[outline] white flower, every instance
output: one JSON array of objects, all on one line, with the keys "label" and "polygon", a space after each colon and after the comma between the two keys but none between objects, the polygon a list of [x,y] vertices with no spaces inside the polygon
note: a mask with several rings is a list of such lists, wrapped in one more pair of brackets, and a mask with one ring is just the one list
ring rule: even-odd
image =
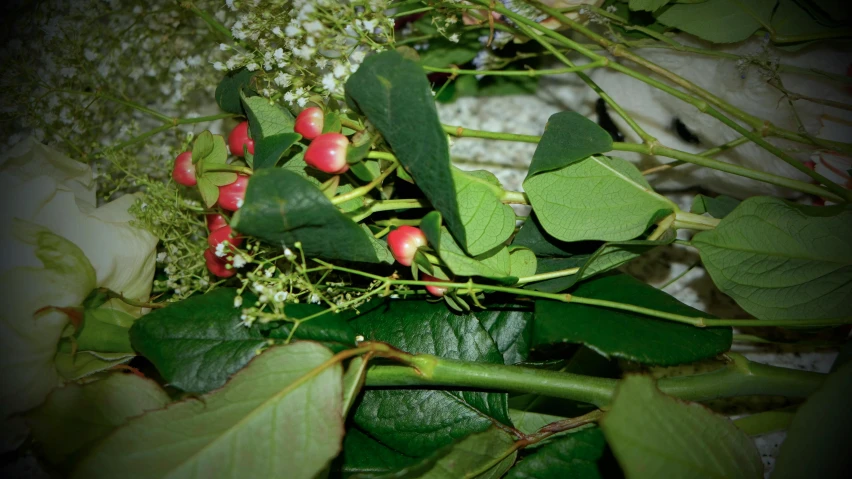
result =
[{"label": "white flower", "polygon": [[225,250],[226,245],[227,241],[220,243],[216,245],[215,251],[215,255],[220,258],[224,257],[227,253]]},{"label": "white flower", "polygon": [[272,33],[276,35],[277,36],[282,37],[283,35],[283,33],[280,27],[279,26],[275,26],[272,30]]},{"label": "white flower", "polygon": [[458,43],[460,39],[460,37],[458,33],[452,33],[448,38],[451,42],[456,43]]},{"label": "white flower", "polygon": [[324,88],[329,92],[334,92],[337,86],[337,81],[332,73],[328,73],[322,77],[321,83]]},{"label": "white flower", "polygon": [[[38,405],[61,380],[54,362],[60,337],[68,322],[66,314],[52,310],[33,316],[44,307],[77,307],[95,287],[105,287],[137,301],[148,301],[155,267],[157,238],[129,224],[134,218],[128,211],[138,198],[128,194],[97,209],[92,169],[28,137],[0,157],[0,201],[7,206],[0,214],[0,286],[7,298],[0,313],[0,415],[22,411]],[[135,316],[142,314],[141,309],[111,299],[105,306]]]},{"label": "white flower", "polygon": [[234,301],[234,308],[240,308],[243,303],[243,298],[240,296],[235,296]]},{"label": "white flower", "polygon": [[285,301],[289,294],[285,291],[279,291],[273,296],[273,300],[276,302],[280,303]]},{"label": "white flower", "polygon": [[291,76],[285,73],[279,72],[274,79],[273,82],[280,87],[285,88],[291,84]]},{"label": "white flower", "polygon": [[318,304],[320,303],[320,299],[318,295],[316,293],[312,293],[309,299],[309,302],[314,304]]},{"label": "white flower", "polygon": [[245,257],[239,254],[235,254],[232,263],[233,267],[238,269],[244,267],[247,263]]}]

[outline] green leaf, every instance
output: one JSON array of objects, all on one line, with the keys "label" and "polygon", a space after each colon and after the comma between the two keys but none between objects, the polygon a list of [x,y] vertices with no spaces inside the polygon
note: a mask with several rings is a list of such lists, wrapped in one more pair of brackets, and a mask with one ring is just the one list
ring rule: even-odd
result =
[{"label": "green leaf", "polygon": [[381,133],[394,152],[406,172],[410,174],[431,203],[445,217],[448,228],[462,244],[466,244],[464,226],[459,211],[459,204],[454,190],[447,138],[440,123],[429,83],[424,72],[420,66],[395,51],[387,51],[368,57],[346,83],[347,102],[356,110],[360,110]]},{"label": "green leaf", "polygon": [[666,198],[654,192],[635,166],[622,159],[592,156],[560,169],[527,177],[524,186],[536,215],[546,231],[559,240],[566,241],[598,240],[609,241],[618,241],[634,239],[640,235],[654,222],[676,210],[676,205]]},{"label": "green leaf", "polygon": [[301,135],[294,133],[282,133],[277,135],[266,136],[255,142],[255,150],[253,164],[255,170],[274,167],[288,149],[302,138]]},{"label": "green leaf", "polygon": [[110,369],[117,365],[127,363],[136,356],[135,353],[104,353],[92,351],[79,351],[72,355],[72,346],[69,340],[65,340],[61,342],[54,359],[56,370],[63,379],[70,381],[78,380]]},{"label": "green leaf", "polygon": [[564,168],[592,155],[604,153],[612,150],[612,140],[609,134],[594,122],[575,112],[565,111],[554,114],[549,118],[543,135],[536,149],[528,171],[528,179],[536,174]]},{"label": "green leaf", "polygon": [[806,477],[833,478],[846,477],[852,465],[852,458],[847,451],[852,437],[852,411],[849,407],[849,399],[852,395],[852,362],[847,364],[828,376],[822,386],[799,409],[795,416],[780,450],[771,479],[782,479]]},{"label": "green leaf", "polygon": [[344,478],[353,476],[373,478],[377,475],[385,474],[402,469],[417,462],[417,458],[405,456],[382,444],[355,427],[348,427],[343,443],[343,451],[332,467],[333,472],[339,470]]},{"label": "green leaf", "polygon": [[[606,356],[614,356],[646,364],[665,365],[676,365],[713,357],[729,349],[732,341],[731,328],[698,328],[693,326],[660,319],[655,319],[645,315],[602,307],[542,300],[536,302],[536,313],[532,337],[532,348],[569,342],[584,344]],[[579,297],[607,300],[693,317],[705,317],[709,315],[681,303],[671,296],[627,275],[611,275],[600,277],[583,283],[570,293]]]},{"label": "green leaf", "polygon": [[[492,417],[508,425],[507,394],[470,391],[451,391],[440,389],[371,389],[366,391],[354,417],[356,425],[386,445],[406,455],[422,457],[471,433],[483,431],[492,425]],[[492,338],[477,318],[477,313],[458,315],[449,311],[443,303],[432,303],[424,301],[391,300],[372,304],[371,308],[352,322],[355,331],[366,338],[386,342],[409,353],[431,354],[442,357],[467,361],[503,364],[503,356]]]},{"label": "green leaf", "polygon": [[658,391],[652,379],[645,376],[629,376],[619,384],[613,404],[600,424],[607,441],[627,478],[654,477],[722,478],[731,479],[744,478],[755,479],[763,477],[763,465],[754,443],[727,418],[715,414],[700,404],[683,402],[665,395]]},{"label": "green leaf", "polygon": [[242,101],[247,114],[251,136],[256,141],[260,140],[267,137],[287,133],[294,133],[293,129],[295,121],[294,117],[287,109],[283,108],[276,103],[271,103],[270,100],[258,96],[252,97],[247,97],[242,94]]},{"label": "green leaf", "polygon": [[721,219],[725,217],[739,205],[741,201],[725,195],[720,195],[714,198],[699,194],[695,198],[689,212],[697,214],[702,214],[706,213],[715,218]]},{"label": "green leaf", "polygon": [[337,363],[319,371],[314,370],[332,357],[328,350],[314,343],[300,342],[268,350],[232,378],[224,388],[196,399],[191,399],[134,419],[105,439],[77,468],[72,478],[105,477],[139,478],[148,477],[220,477],[227,470],[241,477],[285,477],[294,479],[315,477],[339,451],[343,433],[341,377],[343,368]]},{"label": "green leaf", "polygon": [[[772,26],[777,35],[788,36],[798,36],[817,35],[833,31],[843,32],[843,25],[826,19],[823,13],[815,11],[813,7],[805,3],[792,0],[779,0],[777,8],[772,17]],[[848,10],[848,6],[843,2],[834,2],[830,0],[826,2],[814,2],[823,3],[820,7],[830,3],[842,4],[842,10]],[[842,16],[848,16],[848,12],[837,16],[832,15],[831,20],[842,20]]]},{"label": "green leaf", "polygon": [[657,17],[658,21],[668,26],[677,28],[700,38],[716,43],[730,43],[746,40],[759,28],[768,26],[772,12],[778,0],[708,0],[704,2],[692,4],[674,4],[662,11]]},{"label": "green leaf", "polygon": [[509,247],[510,259],[510,273],[512,276],[520,278],[534,275],[536,273],[537,265],[536,255],[530,249],[523,247]]},{"label": "green leaf", "polygon": [[766,197],[754,197],[744,201],[713,230],[697,234],[691,242],[699,251],[703,264],[718,287],[733,298],[745,310],[760,319],[813,319],[849,316],[849,305],[852,300],[852,210],[842,207],[821,207],[792,204],[779,199]]},{"label": "green leaf", "polygon": [[59,464],[73,454],[84,449],[133,417],[148,411],[163,408],[169,403],[169,397],[156,382],[131,374],[114,373],[104,379],[81,385],[72,383],[54,390],[42,405],[26,414],[26,420],[45,457],[52,463]]},{"label": "green leaf", "polygon": [[537,218],[533,215],[525,223],[513,241],[513,245],[521,245],[531,248],[540,258],[537,263],[536,275],[574,268],[580,268],[576,274],[561,277],[529,284],[525,288],[548,292],[561,292],[581,281],[616,268],[632,260],[658,246],[671,243],[675,236],[672,232],[655,241],[637,240],[604,243],[590,242],[569,243],[558,240],[545,232],[539,225]]},{"label": "green leaf", "polygon": [[304,253],[310,257],[375,263],[383,261],[390,253],[384,254],[385,246],[381,243],[376,243],[371,234],[340,212],[322,193],[316,186],[296,173],[283,168],[268,168],[255,173],[248,184],[244,204],[232,220],[232,226],[243,233],[258,237],[276,246],[293,245],[297,242],[301,242]]},{"label": "green leaf", "polygon": [[420,52],[420,64],[426,66],[441,68],[446,68],[452,65],[458,66],[463,65],[474,59],[482,48],[479,38],[482,34],[482,30],[470,30],[459,33],[459,42],[453,42],[445,38],[441,37],[436,38],[429,41],[429,48],[424,51]]},{"label": "green leaf", "polygon": [[[133,347],[143,356],[152,362],[167,383],[184,391],[198,393],[210,391],[223,385],[230,376],[241,369],[267,344],[257,327],[245,327],[240,324],[242,309],[234,307],[235,289],[219,288],[201,296],[195,296],[160,309],[155,310],[139,319],[130,330],[130,336]],[[252,298],[244,298],[245,305],[253,302]]]},{"label": "green leaf", "polygon": [[197,179],[197,187],[207,208],[211,208],[217,202],[219,195],[219,188],[215,185],[207,178],[202,177]]},{"label": "green leaf", "polygon": [[[355,332],[347,321],[353,315],[350,313],[328,313],[300,323],[292,335],[293,339],[317,341],[335,352],[350,348],[355,346]],[[328,308],[314,304],[298,303],[285,305],[284,313],[293,320],[298,320],[326,310]],[[270,338],[285,340],[291,337],[291,332],[294,327],[294,323],[287,321],[279,321],[266,326],[270,328],[267,333]]]},{"label": "green leaf", "polygon": [[516,466],[509,471],[505,479],[560,479],[566,477],[566,473],[570,473],[571,478],[601,478],[597,465],[597,461],[603,454],[605,443],[603,435],[599,428],[593,427],[568,434],[542,446],[526,457]]},{"label": "green leaf", "polygon": [[217,87],[214,96],[217,103],[223,111],[236,114],[242,114],[241,93],[245,87],[249,86],[252,78],[255,73],[243,68],[226,74]]},{"label": "green leaf", "polygon": [[[500,429],[493,427],[483,432],[472,434],[416,464],[396,473],[378,477],[390,478],[425,479],[468,478],[489,479],[500,479],[515,462],[517,453],[513,448],[514,440],[512,436]],[[493,465],[494,461],[502,457],[500,461]]]},{"label": "green leaf", "polygon": [[364,360],[364,356],[359,356],[352,359],[349,363],[343,378],[343,400],[342,415],[345,417],[356,401],[365,381],[368,365],[368,361]]},{"label": "green leaf", "polygon": [[439,212],[431,212],[425,216],[421,222],[421,228],[429,241],[429,243],[441,259],[455,275],[464,276],[480,276],[499,281],[506,284],[511,284],[518,280],[510,275],[511,266],[508,248],[504,247],[485,253],[474,258],[467,255],[455,241],[446,227],[440,227],[441,218]]},{"label": "green leaf", "polygon": [[192,162],[196,163],[210,155],[211,155],[214,149],[214,137],[210,131],[206,130],[195,138],[192,149]]},{"label": "green leaf", "polygon": [[504,243],[514,233],[515,219],[515,213],[511,206],[501,203],[500,196],[503,191],[498,181],[495,186],[496,177],[483,176],[483,172],[465,172],[453,167],[453,179],[459,206],[459,214],[464,226],[466,246],[465,250],[472,256],[483,254]]},{"label": "green leaf", "polygon": [[323,126],[322,133],[330,133],[328,132],[340,133],[342,128],[341,115],[333,110],[328,110],[324,112]]},{"label": "green leaf", "polygon": [[77,348],[81,351],[92,351],[112,353],[121,353],[134,354],[130,343],[128,331],[134,322],[135,318],[126,312],[105,308],[91,310],[85,310],[83,325],[76,333]]},{"label": "green leaf", "polygon": [[629,0],[629,6],[630,10],[639,11],[644,11],[653,12],[657,10],[671,1],[672,0]]},{"label": "green leaf", "polygon": [[478,311],[474,314],[496,344],[498,349],[502,355],[504,363],[508,365],[516,364],[526,360],[529,354],[531,329],[533,317],[533,309],[531,305],[517,304],[487,304],[487,310]]}]

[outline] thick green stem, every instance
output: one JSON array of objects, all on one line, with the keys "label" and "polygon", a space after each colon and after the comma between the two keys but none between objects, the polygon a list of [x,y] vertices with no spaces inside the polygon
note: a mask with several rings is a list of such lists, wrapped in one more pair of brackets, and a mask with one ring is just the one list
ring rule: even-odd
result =
[{"label": "thick green stem", "polygon": [[465,74],[470,75],[495,76],[525,76],[530,77],[561,74],[568,73],[573,73],[603,66],[605,62],[599,61],[577,66],[555,69],[542,69],[538,70],[534,69],[520,70],[468,70],[456,68],[443,68],[424,66],[424,70],[430,72],[449,73],[453,75],[461,75]]},{"label": "thick green stem", "polygon": [[[393,365],[389,366],[371,366],[367,373],[366,387],[404,387],[437,386],[456,388],[468,388],[536,394],[579,401],[603,407],[609,404],[618,384],[618,380],[548,370],[483,363],[472,363],[426,355],[415,355],[405,361],[413,367]],[[657,385],[663,392],[685,400],[702,401],[726,397],[757,395],[778,395],[790,397],[807,397],[821,385],[825,375],[816,373],[759,364],[732,354],[733,361],[720,369],[702,374],[661,379]]]},{"label": "thick green stem", "polygon": [[541,140],[541,136],[531,135],[526,135],[479,130],[464,128],[460,126],[442,125],[444,132],[452,136],[460,138],[466,137],[510,141],[532,143],[537,143]]}]

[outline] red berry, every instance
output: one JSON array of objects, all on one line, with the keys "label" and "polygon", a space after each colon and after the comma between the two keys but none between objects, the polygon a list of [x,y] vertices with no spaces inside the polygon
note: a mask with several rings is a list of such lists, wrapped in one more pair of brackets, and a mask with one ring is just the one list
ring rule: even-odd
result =
[{"label": "red berry", "polygon": [[305,139],[312,140],[322,134],[324,123],[324,112],[319,107],[309,107],[301,112],[296,118],[295,121],[294,131],[299,134]]},{"label": "red berry", "polygon": [[410,226],[401,226],[388,234],[387,241],[393,256],[399,263],[405,266],[410,266],[412,262],[417,249],[427,244],[427,240],[424,233],[418,228]]},{"label": "red berry", "polygon": [[216,213],[206,214],[206,219],[208,231],[212,232],[224,227],[228,226],[227,220],[223,215]]},{"label": "red berry", "polygon": [[[438,286],[425,286],[426,290],[432,295],[437,297],[441,297],[448,291],[448,287]],[[421,281],[434,282],[442,282],[445,281],[426,274],[421,274]]]},{"label": "red berry", "polygon": [[228,139],[230,152],[237,157],[244,157],[244,146],[247,147],[249,153],[254,154],[254,140],[249,137],[248,121],[243,121],[234,128],[229,135]]},{"label": "red berry", "polygon": [[208,237],[208,243],[211,249],[215,251],[218,245],[227,240],[232,247],[239,247],[243,241],[243,237],[233,234],[232,228],[228,225],[211,232]]},{"label": "red berry", "polygon": [[217,257],[214,252],[207,248],[204,253],[207,267],[210,272],[217,277],[226,278],[236,275],[236,270],[232,268],[228,269],[226,266],[229,264],[226,259]]},{"label": "red berry", "polygon": [[195,166],[192,162],[192,153],[188,151],[178,155],[175,160],[172,175],[173,179],[178,183],[185,186],[195,186],[197,183]]},{"label": "red berry", "polygon": [[217,203],[221,208],[230,211],[237,211],[242,205],[244,199],[249,177],[244,175],[238,175],[237,180],[231,184],[219,187],[219,197]]},{"label": "red berry", "polygon": [[348,170],[349,166],[346,160],[346,156],[349,143],[347,137],[339,133],[326,133],[318,136],[312,141],[304,155],[304,159],[307,164],[323,172],[335,174],[341,174]]}]

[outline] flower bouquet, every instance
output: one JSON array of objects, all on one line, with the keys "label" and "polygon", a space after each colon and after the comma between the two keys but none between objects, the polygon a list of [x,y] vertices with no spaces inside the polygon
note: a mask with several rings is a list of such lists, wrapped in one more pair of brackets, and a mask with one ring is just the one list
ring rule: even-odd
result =
[{"label": "flower bouquet", "polygon": [[[847,336],[852,296],[852,197],[850,186],[848,11],[833,0],[210,0],[178,1],[90,0],[11,4],[16,19],[4,50],[2,111],[9,129],[0,163],[4,196],[0,367],[6,468],[19,474],[23,461],[36,461],[42,474],[75,477],[284,477],[528,478],[567,477],[838,477],[848,465],[852,373]],[[625,264],[665,247],[687,250],[701,259],[664,286],[700,269],[742,309],[736,317],[715,317],[626,272]],[[488,143],[497,163],[506,144],[531,144],[515,187],[485,168],[463,168],[450,154],[470,137]],[[745,344],[782,344],[790,351],[842,350],[829,373],[765,364],[738,353]],[[507,98],[520,108],[501,111],[500,128],[482,129],[447,122],[447,104],[471,108]],[[787,430],[781,449],[766,466],[753,438]],[[574,103],[536,107],[560,80]],[[686,204],[668,192],[689,190]],[[544,125],[528,132],[530,116]]]}]

